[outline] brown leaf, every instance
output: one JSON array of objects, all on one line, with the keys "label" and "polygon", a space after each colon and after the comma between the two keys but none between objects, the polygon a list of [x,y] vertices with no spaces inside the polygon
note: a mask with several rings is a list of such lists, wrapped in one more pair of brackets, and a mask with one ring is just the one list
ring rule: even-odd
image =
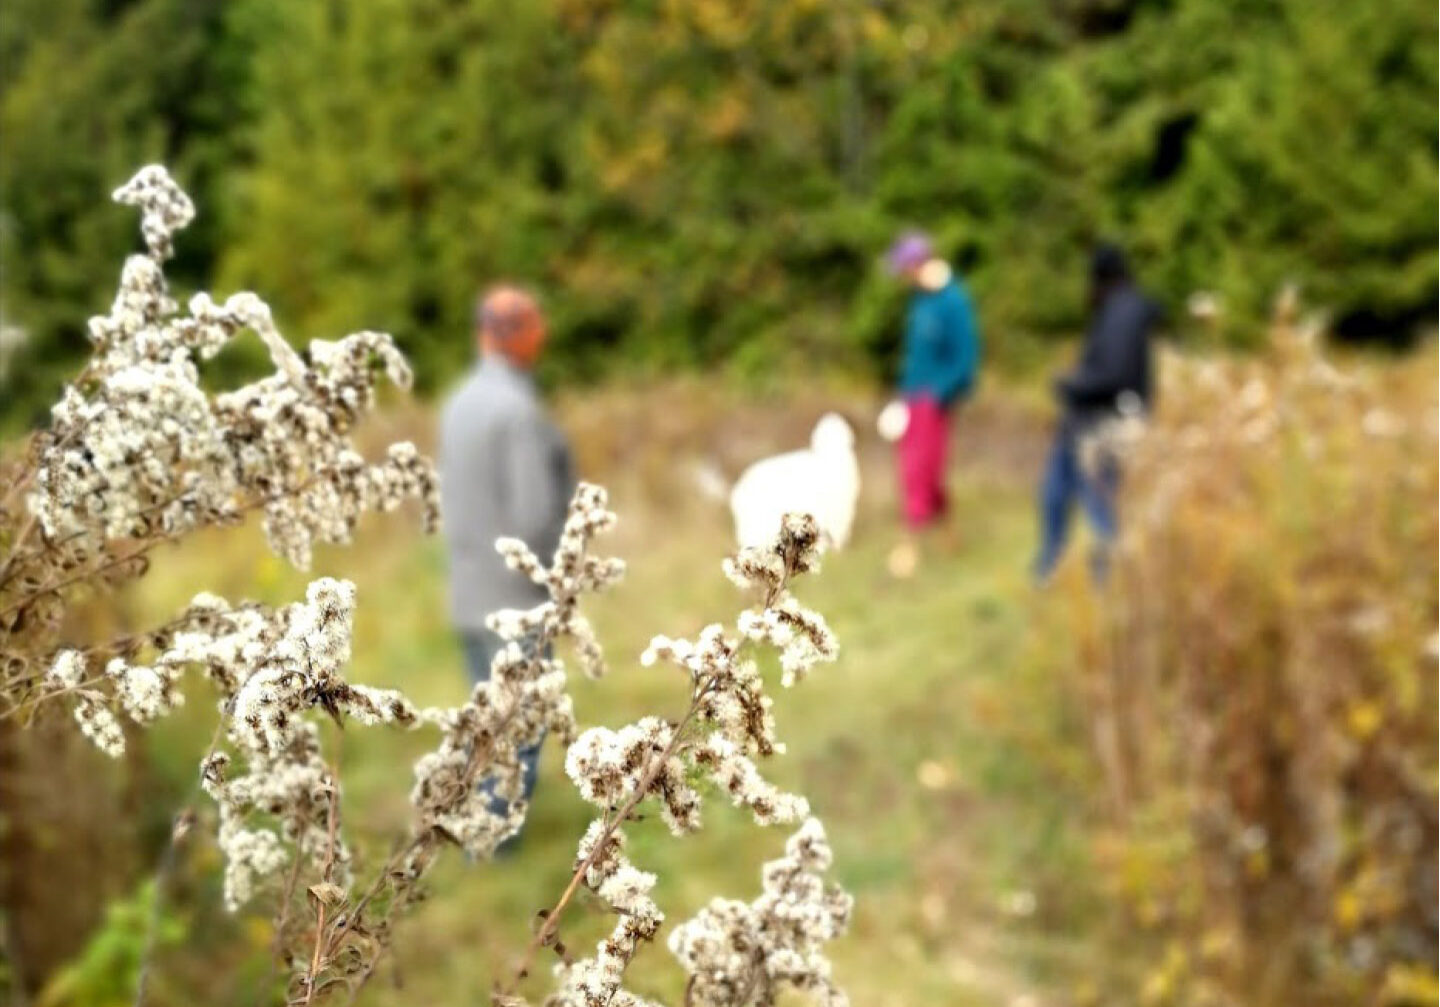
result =
[{"label": "brown leaf", "polygon": [[343,904],[347,901],[346,893],[341,887],[329,882],[322,882],[311,886],[307,890],[312,907],[318,910],[319,907],[333,908]]}]

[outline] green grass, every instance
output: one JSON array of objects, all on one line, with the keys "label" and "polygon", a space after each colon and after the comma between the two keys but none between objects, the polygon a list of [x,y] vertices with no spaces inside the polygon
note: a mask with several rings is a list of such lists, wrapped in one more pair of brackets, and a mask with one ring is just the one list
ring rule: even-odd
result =
[{"label": "green grass", "polygon": [[[780,783],[804,792],[827,825],[836,853],[835,875],[858,899],[851,933],[832,949],[839,979],[860,1005],[1047,1005],[1071,1002],[1073,967],[1094,909],[1085,898],[1080,767],[1045,757],[1026,737],[1057,729],[1055,698],[1025,676],[1035,601],[1023,575],[1034,533],[1026,468],[963,460],[954,468],[954,541],[926,543],[916,576],[899,582],[886,573],[885,557],[898,538],[888,456],[873,447],[867,455],[865,497],[852,550],[833,557],[796,593],[826,615],[842,644],[841,659],[790,691],[773,684],[779,733],[790,749],[766,770]],[[484,1003],[492,982],[529,936],[530,921],[564,886],[576,841],[591,816],[562,772],[563,753],[554,743],[545,748],[537,799],[518,854],[499,862],[471,865],[449,854],[433,876],[432,897],[399,931],[395,969],[383,969],[361,1002],[379,1005]],[[623,585],[588,606],[613,665],[606,680],[574,683],[580,723],[618,726],[646,713],[677,713],[685,702],[685,685],[672,668],[642,668],[636,659],[653,634],[691,635],[709,622],[732,619],[742,600],[718,569],[730,545],[724,509],[707,504],[659,508],[636,488],[615,494],[622,527],[601,545],[631,565]],[[415,536],[400,517],[371,518],[355,548],[321,551],[314,572],[350,576],[360,589],[352,679],[403,688],[420,703],[455,703],[466,690],[461,654],[446,619],[443,548]],[[683,919],[712,896],[755,897],[761,862],[779,855],[786,833],[758,828],[716,796],[707,803],[705,828],[696,836],[675,840],[655,821],[631,829],[631,858],[660,876],[658,899],[672,921]],[[161,560],[134,603],[139,617],[171,610],[200,588],[279,602],[302,596],[305,578],[269,557],[251,531],[210,538]],[[432,736],[351,728],[341,740],[349,832],[370,837],[371,862],[406,825],[410,763]],[[158,988],[198,995],[213,968],[198,959],[207,947],[232,970],[241,954],[263,955],[263,927],[225,920],[214,910],[213,851],[191,854],[205,881],[190,896],[213,902],[192,914],[212,927],[191,948],[168,955]],[[196,687],[190,710],[153,736],[157,815],[185,797],[213,712]],[[631,975],[635,991],[679,1003],[679,972],[662,946],[642,954]],[[584,900],[562,928],[567,945],[582,954],[610,924]],[[229,983],[204,989],[212,1003],[247,1003],[254,991]],[[1037,898],[1033,915],[1006,911],[1017,892]],[[264,970],[244,969],[252,984]]]}]

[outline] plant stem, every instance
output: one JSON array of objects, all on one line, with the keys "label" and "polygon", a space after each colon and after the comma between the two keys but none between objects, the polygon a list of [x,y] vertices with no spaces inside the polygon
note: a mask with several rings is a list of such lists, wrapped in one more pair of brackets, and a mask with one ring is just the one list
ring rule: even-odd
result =
[{"label": "plant stem", "polygon": [[559,920],[610,837],[649,793],[652,784],[668,760],[675,754],[684,738],[684,733],[698,711],[701,701],[709,692],[710,680],[706,679],[697,689],[690,706],[673,733],[670,742],[659,756],[650,760],[636,787],[627,800],[603,829],[586,858],[578,865],[563,893],[546,916],[544,922],[525,949],[508,986],[501,992],[512,995],[527,971],[536,952],[547,943],[550,936],[558,926]]},{"label": "plant stem", "polygon": [[280,909],[276,920],[270,960],[265,979],[261,986],[261,990],[268,990],[275,978],[276,967],[284,948],[284,932],[289,920],[291,906],[304,860],[304,830],[302,829],[296,847],[294,862],[286,880],[282,895]]},{"label": "plant stem", "polygon": [[[697,682],[690,705],[673,732],[671,740],[659,757],[650,761],[631,795],[614,816],[607,821],[589,853],[577,867],[563,893],[546,916],[541,927],[527,945],[508,985],[499,991],[500,995],[513,995],[539,949],[547,943],[579,886],[617,828],[626,821],[637,805],[647,796],[654,781],[666,763],[676,752],[684,739],[684,734],[698,711],[702,701],[712,688],[712,677]],[[778,583],[765,592],[764,609],[770,610],[783,595],[793,570],[793,561],[786,555],[784,574]]]},{"label": "plant stem", "polygon": [[[317,917],[312,957],[305,981],[306,992],[303,1004],[308,1007],[313,1003],[315,984],[322,959],[323,936],[325,927],[327,906],[323,900],[318,900]],[[338,824],[337,791],[332,772],[332,785],[327,806],[327,842],[325,859],[322,869],[322,880],[326,883],[330,882],[333,872]]]}]

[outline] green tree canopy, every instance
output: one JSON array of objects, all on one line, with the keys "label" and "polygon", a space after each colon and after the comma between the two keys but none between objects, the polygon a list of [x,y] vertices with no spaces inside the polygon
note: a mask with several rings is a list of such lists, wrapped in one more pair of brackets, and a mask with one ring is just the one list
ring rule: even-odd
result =
[{"label": "green tree canopy", "polygon": [[294,336],[329,336],[362,326],[393,330],[433,386],[468,360],[473,296],[496,278],[531,282],[548,301],[557,337],[549,365],[572,378],[626,368],[707,367],[783,377],[820,366],[875,370],[893,349],[900,298],[875,261],[897,228],[928,227],[971,280],[991,343],[1003,357],[1016,335],[1071,331],[1082,319],[1085,251],[1098,236],[1114,236],[1132,248],[1143,280],[1173,308],[1199,288],[1222,294],[1242,341],[1280,284],[1294,279],[1354,335],[1405,335],[1436,309],[1436,8],[1419,0],[1373,5],[1317,0],[1036,0],[902,4],[863,0],[377,0],[371,2],[14,0],[0,35],[5,319],[33,336],[23,371],[45,382],[83,346],[83,319],[102,305],[133,223],[103,196],[141,161],[165,157],[198,196],[203,224],[184,238],[186,280],[262,290]]}]

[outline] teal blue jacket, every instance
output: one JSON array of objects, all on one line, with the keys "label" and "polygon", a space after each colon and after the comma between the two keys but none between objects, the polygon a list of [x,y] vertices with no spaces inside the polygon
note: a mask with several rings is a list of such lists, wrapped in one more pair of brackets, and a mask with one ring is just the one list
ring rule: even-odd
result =
[{"label": "teal blue jacket", "polygon": [[935,291],[919,291],[912,295],[907,315],[899,390],[905,397],[928,396],[947,407],[972,390],[980,361],[981,341],[970,299],[962,283],[954,278]]}]

